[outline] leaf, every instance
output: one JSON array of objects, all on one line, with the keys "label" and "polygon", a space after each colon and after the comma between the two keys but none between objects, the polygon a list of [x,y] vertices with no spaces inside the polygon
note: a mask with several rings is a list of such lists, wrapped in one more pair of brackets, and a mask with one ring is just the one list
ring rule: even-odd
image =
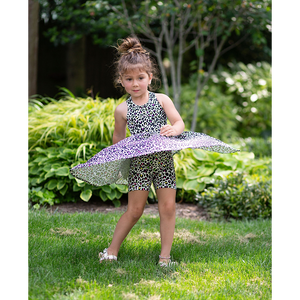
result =
[{"label": "leaf", "polygon": [[59,190],[60,194],[64,196],[66,193],[68,189],[68,185],[66,184],[63,189],[61,189]]},{"label": "leaf", "polygon": [[31,167],[29,170],[29,173],[32,174],[36,175],[37,174],[39,173],[40,169],[38,166],[33,166],[35,167]]},{"label": "leaf", "polygon": [[199,58],[200,57],[204,55],[204,50],[200,48],[196,50],[196,54]]},{"label": "leaf", "polygon": [[187,174],[187,179],[194,179],[199,177],[197,170],[195,170],[189,171],[188,169]]},{"label": "leaf", "polygon": [[65,186],[66,182],[65,182],[61,180],[59,181],[58,181],[57,185],[57,189],[60,190]]},{"label": "leaf", "polygon": [[113,200],[117,198],[117,195],[116,190],[111,190],[111,192],[107,194],[107,197],[111,200]]},{"label": "leaf", "polygon": [[219,168],[215,171],[214,175],[219,176],[223,177],[222,178],[232,173],[234,173],[234,171],[230,170],[226,170]]},{"label": "leaf", "polygon": [[57,187],[58,181],[56,179],[52,179],[48,182],[47,187],[49,190],[52,190]]},{"label": "leaf", "polygon": [[202,191],[205,187],[205,183],[203,182],[199,182],[196,180],[186,180],[183,185],[183,189],[186,190],[192,190],[196,192]]},{"label": "leaf", "polygon": [[182,178],[177,178],[176,183],[177,188],[182,189],[183,187],[184,181],[185,183],[185,178],[184,178],[180,177]]},{"label": "leaf", "polygon": [[194,150],[193,153],[194,157],[198,160],[207,160],[208,156],[206,152],[204,150],[198,149],[196,150]]},{"label": "leaf", "polygon": [[115,207],[120,207],[121,206],[121,202],[118,200],[114,200],[112,201]]},{"label": "leaf", "polygon": [[112,190],[109,185],[104,185],[103,187],[102,185],[102,190],[107,194],[111,193]]},{"label": "leaf", "polygon": [[91,189],[87,189],[89,190],[82,191],[80,195],[80,197],[82,200],[88,202],[92,195],[92,191]]},{"label": "leaf", "polygon": [[207,164],[200,166],[197,171],[198,177],[207,176],[211,175],[215,170],[216,168],[214,165],[210,164]]},{"label": "leaf", "polygon": [[65,167],[67,166],[59,168],[56,170],[55,169],[55,174],[59,176],[68,176],[69,174],[69,167]]},{"label": "leaf", "polygon": [[100,197],[102,201],[106,201],[108,198],[106,194],[103,190],[100,190],[99,194],[99,198]]}]

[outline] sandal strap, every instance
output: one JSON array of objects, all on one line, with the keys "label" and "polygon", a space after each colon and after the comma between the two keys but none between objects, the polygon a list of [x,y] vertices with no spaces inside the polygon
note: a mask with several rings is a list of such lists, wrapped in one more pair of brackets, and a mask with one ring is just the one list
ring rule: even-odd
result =
[{"label": "sandal strap", "polygon": [[107,248],[105,248],[102,253],[101,251],[99,254],[100,261],[105,260],[116,260],[117,262],[117,256],[113,255],[108,255],[107,252]]},{"label": "sandal strap", "polygon": [[159,257],[161,259],[170,259],[171,257],[172,256],[166,257],[162,257],[160,254]]}]

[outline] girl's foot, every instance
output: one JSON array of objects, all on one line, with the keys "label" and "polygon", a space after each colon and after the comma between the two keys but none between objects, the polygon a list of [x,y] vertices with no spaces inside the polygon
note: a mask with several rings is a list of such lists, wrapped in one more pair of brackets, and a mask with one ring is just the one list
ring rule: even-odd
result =
[{"label": "girl's foot", "polygon": [[117,261],[117,256],[113,255],[109,255],[107,252],[107,248],[105,248],[102,253],[101,251],[99,254],[99,259],[100,263],[105,260],[113,261],[113,260]]},{"label": "girl's foot", "polygon": [[158,261],[159,266],[164,267],[168,267],[172,266],[176,264],[176,262],[172,262],[171,259],[170,255],[169,257],[163,257],[159,255],[159,263]]}]

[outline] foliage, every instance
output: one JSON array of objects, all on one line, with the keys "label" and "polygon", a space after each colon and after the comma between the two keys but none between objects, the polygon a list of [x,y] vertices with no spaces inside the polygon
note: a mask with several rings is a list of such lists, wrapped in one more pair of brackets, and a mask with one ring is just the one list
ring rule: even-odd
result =
[{"label": "foliage", "polygon": [[244,64],[240,62],[238,63],[229,63],[228,65],[229,69],[227,69],[220,67],[212,77],[212,81],[223,87],[223,89],[227,95],[231,95],[236,106],[237,107],[233,110],[237,120],[236,129],[240,134],[244,138],[252,136],[257,137],[261,136],[266,138],[270,136],[272,124],[271,117],[271,104],[272,82],[271,65],[266,62],[258,62],[254,64]]},{"label": "foliage", "polygon": [[[87,202],[93,195],[100,198],[104,201],[108,200],[113,201],[115,206],[119,206],[122,194],[127,192],[127,187],[120,185],[114,185],[99,187],[92,186],[84,182],[74,178],[69,172],[70,168],[80,163],[83,163],[105,147],[111,145],[114,125],[113,112],[118,104],[124,100],[104,99],[76,98],[71,94],[66,96],[64,93],[64,97],[58,101],[50,98],[35,99],[30,101],[29,110],[29,176],[29,198],[33,204],[35,203],[41,205],[46,203],[52,205],[55,203],[68,202],[73,202],[80,198]],[[47,105],[43,104],[48,101]]]},{"label": "foliage", "polygon": [[[271,95],[272,89],[271,66],[265,62],[261,62],[245,65],[240,62],[238,63],[229,63],[229,68],[221,67],[212,74],[211,78],[202,91],[201,96],[201,100],[198,104],[198,111],[196,127],[195,131],[203,132],[225,141],[233,141],[239,137],[247,138],[250,137],[269,137],[271,133]],[[196,96],[197,87],[196,74],[191,75],[189,83],[182,86],[182,116],[187,127],[191,129],[191,121],[194,110],[193,103]],[[268,143],[268,140],[261,140],[261,143]]]},{"label": "foliage", "polygon": [[272,155],[272,139],[271,137],[267,138],[255,137],[249,137],[244,139],[242,138],[235,139],[231,139],[231,143],[234,147],[246,152],[252,152],[254,153],[256,158],[271,157]]},{"label": "foliage", "polygon": [[29,299],[66,299],[70,300],[97,299],[178,299],[182,300],[193,299],[272,299],[272,278],[271,273],[272,261],[271,240],[272,236],[270,220],[260,220],[220,223],[177,218],[171,256],[178,263],[174,268],[162,269],[157,264],[160,251],[159,219],[157,214],[143,215],[138,223],[133,228],[121,247],[118,256],[118,261],[113,263],[106,262],[99,264],[98,253],[110,244],[116,223],[122,213],[87,213],[65,214],[57,212],[48,214],[44,209],[38,211],[30,210],[28,220],[28,287]]},{"label": "foliage", "polygon": [[[142,1],[133,3],[127,0],[105,1],[101,0],[79,1],[69,0],[65,1],[39,0],[41,4],[41,16],[44,21],[49,23],[49,28],[46,34],[54,44],[65,44],[79,39],[85,35],[91,35],[96,43],[103,43],[103,39],[108,44],[129,34],[141,35],[149,45],[149,51],[156,57],[162,76],[165,93],[169,95],[169,78],[173,89],[175,107],[181,112],[181,83],[183,60],[184,53],[193,51],[196,69],[194,70],[197,75],[197,93],[195,98],[193,118],[191,128],[194,132],[196,123],[199,97],[203,89],[210,77],[216,65],[218,59],[223,53],[232,49],[247,37],[252,39],[253,44],[266,44],[264,33],[266,29],[270,30],[271,24],[271,0],[240,1],[242,0],[202,1],[191,0],[188,4],[184,1]],[[170,69],[170,79],[167,75],[163,62],[164,58],[169,59]],[[234,34],[237,40],[226,47],[226,40]],[[211,61],[205,61],[208,52],[214,53]]]},{"label": "foliage", "polygon": [[[106,146],[110,145],[114,126],[113,112],[117,104],[124,100],[105,99],[107,100],[75,98],[70,95],[58,100],[48,99],[49,103],[44,105],[45,99],[31,101],[29,109],[29,198],[33,204],[50,204],[75,201],[80,198],[87,202],[92,196],[99,197],[104,201],[110,200],[116,205],[120,205],[120,197],[127,192],[127,187],[120,185],[115,185],[96,187],[74,178],[69,172],[70,168],[78,164],[85,162]],[[195,195],[209,185],[213,184],[214,180],[232,173],[241,172],[249,176],[258,175],[271,176],[271,159],[265,158],[258,160],[252,152],[241,152],[233,154],[221,154],[192,149],[184,149],[174,156],[175,168],[178,188],[177,199],[191,202],[195,201]],[[155,191],[152,190],[149,195],[149,199],[155,199]],[[239,149],[239,143],[246,141],[239,139],[234,146]]]},{"label": "foliage", "polygon": [[[202,92],[201,100],[198,104],[198,110],[197,121],[195,131],[202,132],[226,142],[229,139],[238,138],[239,134],[236,130],[236,123],[237,125],[236,115],[233,113],[236,108],[232,95],[227,95],[223,93],[220,86],[210,82],[204,89]],[[189,84],[185,84],[182,88],[181,101],[182,99],[182,111],[181,115],[187,128],[191,128],[192,116],[194,111],[193,102],[196,96],[196,91],[197,87],[196,80],[196,75],[192,75]]]},{"label": "foliage", "polygon": [[205,208],[212,218],[224,219],[222,218],[231,219],[246,219],[267,218],[271,218],[272,207],[271,180],[262,180],[262,178],[258,181],[250,183],[246,180],[242,174],[235,175],[231,174],[226,177],[226,180],[217,180],[212,186],[207,188],[203,192],[196,195],[196,199],[199,201],[198,204]]},{"label": "foliage", "polygon": [[265,176],[267,179],[271,177],[271,158],[259,159],[254,159],[255,157],[253,153],[249,152],[242,152],[230,154],[221,154],[212,152],[208,152],[200,149],[184,149],[174,156],[174,160],[177,179],[177,187],[179,190],[177,197],[178,201],[184,198],[186,202],[191,202],[198,201],[198,199],[195,195],[204,190],[208,186],[213,185],[216,180],[225,178],[226,176],[240,173],[247,177],[249,180],[256,181],[258,176]]},{"label": "foliage", "polygon": [[113,132],[114,120],[113,111],[124,99],[115,100],[110,98],[103,100],[100,98],[93,99],[89,97],[85,98],[75,98],[72,94],[69,96],[65,96],[59,100],[49,99],[50,103],[46,105],[38,106],[36,100],[30,107],[28,120],[29,126],[29,149],[31,150],[37,146],[46,147],[57,146],[61,146],[67,143],[72,144],[76,147],[85,143],[93,144],[93,146],[101,148],[111,145]]},{"label": "foliage", "polygon": [[75,178],[70,174],[69,169],[79,163],[84,163],[87,157],[91,157],[97,153],[97,149],[92,149],[83,144],[85,146],[78,149],[74,148],[62,147],[51,147],[44,149],[36,146],[34,153],[30,156],[29,169],[29,197],[32,203],[36,203],[42,205],[46,203],[52,205],[56,203],[69,202],[75,202],[80,198],[85,201],[89,201],[92,196],[100,197],[103,201],[112,200],[115,206],[119,206],[122,194],[127,192],[127,188],[123,185],[115,185],[115,184],[98,187],[93,186]]}]

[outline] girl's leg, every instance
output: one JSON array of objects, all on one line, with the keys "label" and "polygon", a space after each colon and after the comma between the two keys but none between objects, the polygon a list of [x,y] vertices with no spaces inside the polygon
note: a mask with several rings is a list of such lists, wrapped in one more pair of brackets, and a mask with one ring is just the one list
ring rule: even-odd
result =
[{"label": "girl's leg", "polygon": [[[160,223],[161,245],[161,252],[160,257],[169,257],[172,245],[175,228],[176,206],[175,197],[176,199],[176,190],[171,188],[163,188],[155,190],[157,194],[158,200],[158,206],[160,218]],[[163,258],[158,261],[163,262],[168,262],[170,259],[163,259]]]},{"label": "girl's leg", "polygon": [[128,194],[128,205],[127,210],[121,217],[118,222],[116,226],[111,244],[107,249],[107,255],[113,255],[117,256],[121,245],[123,241],[126,237],[132,228],[137,222],[143,213],[149,191],[130,191]]}]

